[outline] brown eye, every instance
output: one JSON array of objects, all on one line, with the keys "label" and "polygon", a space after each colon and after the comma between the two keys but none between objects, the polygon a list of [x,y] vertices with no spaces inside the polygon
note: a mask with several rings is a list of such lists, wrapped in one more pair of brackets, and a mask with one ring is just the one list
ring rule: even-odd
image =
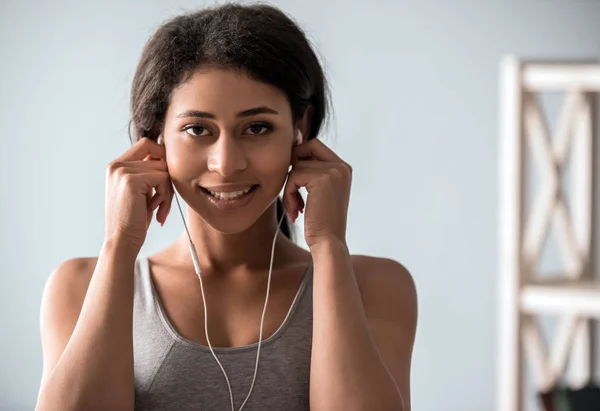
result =
[{"label": "brown eye", "polygon": [[[201,125],[189,125],[191,126],[187,126],[182,130],[184,131],[188,134],[192,136],[197,137],[206,135],[208,135],[203,132],[209,132],[209,130],[205,127]],[[189,133],[188,130],[193,130],[193,133]]]},{"label": "brown eye", "polygon": [[262,123],[258,123],[250,126],[246,129],[248,130],[250,135],[261,135],[266,133],[271,130],[273,129],[270,125]]}]

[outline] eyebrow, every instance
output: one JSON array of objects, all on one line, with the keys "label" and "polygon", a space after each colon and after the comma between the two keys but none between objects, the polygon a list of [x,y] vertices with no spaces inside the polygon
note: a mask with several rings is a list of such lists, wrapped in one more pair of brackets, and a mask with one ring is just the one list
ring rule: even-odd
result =
[{"label": "eyebrow", "polygon": [[[236,117],[247,117],[259,114],[269,114],[278,115],[279,113],[275,110],[265,106],[261,106],[239,112]],[[216,119],[215,115],[209,112],[193,110],[189,110],[181,113],[176,116],[176,118],[194,117],[199,118],[203,118]]]}]

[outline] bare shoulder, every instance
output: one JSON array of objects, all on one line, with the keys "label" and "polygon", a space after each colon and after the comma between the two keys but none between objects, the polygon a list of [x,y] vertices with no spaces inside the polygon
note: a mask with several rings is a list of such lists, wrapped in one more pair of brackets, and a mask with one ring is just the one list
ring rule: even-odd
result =
[{"label": "bare shoulder", "polygon": [[391,259],[356,255],[352,256],[353,266],[359,287],[367,320],[374,339],[384,362],[394,379],[402,395],[404,405],[403,409],[411,410],[410,390],[410,382],[412,355],[416,335],[417,321],[417,293],[413,278],[409,271],[400,263]]},{"label": "bare shoulder", "polygon": [[51,273],[46,281],[42,297],[40,316],[42,339],[60,329],[64,326],[68,328],[73,317],[76,320],[86,295],[98,258],[96,257],[80,257],[66,260],[57,266]]},{"label": "bare shoulder", "polygon": [[57,266],[49,276],[44,287],[43,302],[56,296],[57,294],[70,302],[83,301],[98,259],[97,257],[79,257],[66,260]]},{"label": "bare shoulder", "polygon": [[402,264],[392,259],[362,255],[352,255],[353,266],[365,309],[399,309],[406,315],[417,318],[417,294],[415,282],[409,270]]},{"label": "bare shoulder", "polygon": [[77,322],[97,261],[97,257],[83,257],[69,259],[58,265],[51,273],[46,281],[42,297],[40,313],[40,329],[43,357],[44,371],[42,379],[46,378],[60,357],[71,336]]}]

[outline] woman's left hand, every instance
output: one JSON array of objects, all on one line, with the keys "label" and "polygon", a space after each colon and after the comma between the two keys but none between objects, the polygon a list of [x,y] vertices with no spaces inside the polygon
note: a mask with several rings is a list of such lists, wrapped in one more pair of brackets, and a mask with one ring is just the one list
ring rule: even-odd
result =
[{"label": "woman's left hand", "polygon": [[[295,221],[299,213],[304,211],[304,233],[307,246],[312,247],[322,241],[334,239],[345,243],[347,216],[352,176],[352,168],[323,143],[317,139],[312,139],[292,148],[292,167],[284,190],[283,201],[290,218]],[[298,190],[304,186],[308,193],[305,212],[305,205],[301,195]]]}]

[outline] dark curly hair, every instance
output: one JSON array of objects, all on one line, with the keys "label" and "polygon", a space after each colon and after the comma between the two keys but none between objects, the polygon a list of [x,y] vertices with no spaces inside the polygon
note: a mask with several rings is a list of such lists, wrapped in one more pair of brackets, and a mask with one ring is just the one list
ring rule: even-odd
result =
[{"label": "dark curly hair", "polygon": [[[327,117],[330,107],[330,96],[323,69],[304,32],[291,18],[275,7],[264,4],[243,5],[232,3],[185,13],[163,22],[144,46],[133,80],[131,89],[129,135],[132,143],[146,136],[156,141],[162,129],[173,89],[190,78],[199,67],[208,66],[238,70],[258,81],[277,87],[288,97],[294,122],[300,119],[309,105],[314,108],[308,139],[317,137]],[[292,238],[292,228],[287,216],[280,229],[288,238]],[[277,215],[278,221],[284,212],[282,200],[277,198]]]}]

